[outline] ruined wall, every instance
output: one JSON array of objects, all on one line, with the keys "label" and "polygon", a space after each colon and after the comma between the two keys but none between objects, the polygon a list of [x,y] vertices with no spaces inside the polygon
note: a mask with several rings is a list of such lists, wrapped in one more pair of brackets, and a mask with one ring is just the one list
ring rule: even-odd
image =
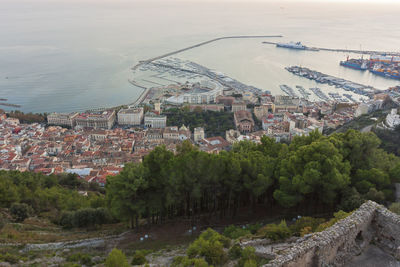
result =
[{"label": "ruined wall", "polygon": [[316,233],[306,238],[296,244],[277,257],[263,267],[281,266],[290,267],[323,266],[342,266],[355,255],[360,254],[367,245],[372,241],[383,245],[394,254],[399,251],[400,241],[400,217],[392,213],[383,207],[372,201],[368,201],[346,218],[336,223],[336,224],[322,232]]},{"label": "ruined wall", "polygon": [[400,249],[400,216],[393,213],[384,208],[377,208],[376,215],[373,224],[376,234],[374,240],[380,247],[394,254],[399,258],[400,254],[399,247]]}]

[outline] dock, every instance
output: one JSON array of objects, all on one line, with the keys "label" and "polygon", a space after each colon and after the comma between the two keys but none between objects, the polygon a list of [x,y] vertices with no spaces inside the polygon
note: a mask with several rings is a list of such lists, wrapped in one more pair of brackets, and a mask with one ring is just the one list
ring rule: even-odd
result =
[{"label": "dock", "polygon": [[[400,56],[400,53],[398,52],[379,51],[369,50],[364,50],[348,49],[328,48],[314,47],[310,47],[310,49],[305,49],[305,51],[310,50],[315,51],[319,50],[322,51],[339,52],[348,53],[365,54],[370,55],[379,54],[383,54],[393,56]],[[264,41],[263,44],[268,44],[277,45],[278,43],[276,42],[272,42]]]}]

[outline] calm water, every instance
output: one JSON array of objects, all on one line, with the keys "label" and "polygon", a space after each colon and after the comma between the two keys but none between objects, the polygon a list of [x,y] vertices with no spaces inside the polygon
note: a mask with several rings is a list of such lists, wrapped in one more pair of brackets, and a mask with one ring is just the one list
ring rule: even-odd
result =
[{"label": "calm water", "polygon": [[[23,111],[41,112],[83,110],[87,108],[109,106],[133,102],[142,90],[129,84],[128,80],[132,75],[129,68],[140,60],[145,59],[216,37],[229,35],[280,34],[286,36],[279,41],[301,41],[310,46],[400,51],[400,5],[331,4],[250,2],[180,2],[162,1],[158,2],[140,1],[71,1],[55,0],[46,2],[41,0],[34,1],[2,0],[0,11],[0,98],[8,98],[10,103],[20,104]],[[297,64],[383,89],[400,83],[394,80],[389,80],[366,73],[340,67],[337,63],[348,55],[338,53],[295,51],[275,48],[274,46],[262,44],[260,39],[250,40],[224,40],[177,55],[181,58],[190,60],[225,73],[243,82],[277,93],[279,84],[313,86],[312,82],[293,76],[282,68],[289,65]]]}]

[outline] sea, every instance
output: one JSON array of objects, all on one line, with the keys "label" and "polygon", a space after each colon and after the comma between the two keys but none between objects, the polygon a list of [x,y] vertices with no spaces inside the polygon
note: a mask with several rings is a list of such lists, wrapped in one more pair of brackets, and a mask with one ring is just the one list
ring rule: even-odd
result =
[{"label": "sea", "polygon": [[[283,35],[279,38],[222,40],[181,53],[174,56],[185,60],[189,60],[225,74],[239,81],[276,94],[282,94],[278,85],[285,84],[291,86],[300,85],[306,88],[318,86],[314,82],[291,74],[283,68],[292,65],[298,65],[363,84],[370,85],[382,90],[392,86],[400,85],[399,81],[376,76],[369,73],[341,67],[338,63],[348,57],[361,57],[360,55],[335,52],[300,51],[278,48],[273,45],[263,44],[262,41],[282,42],[299,41],[308,46],[367,50],[400,51],[400,4],[366,3],[288,1],[216,0],[157,0],[0,0],[0,98],[8,99],[7,103],[20,105],[19,110],[26,112],[67,112],[115,106],[134,102],[144,89],[131,85],[128,80],[134,78],[131,68],[140,61],[217,37],[239,35]],[[0,106],[7,110],[16,108]]]}]

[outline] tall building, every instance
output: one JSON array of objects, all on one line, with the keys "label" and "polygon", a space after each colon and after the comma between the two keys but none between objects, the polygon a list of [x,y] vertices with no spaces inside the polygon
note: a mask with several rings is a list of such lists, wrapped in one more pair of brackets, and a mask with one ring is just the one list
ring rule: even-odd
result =
[{"label": "tall building", "polygon": [[47,118],[48,124],[53,125],[66,126],[70,127],[74,127],[75,125],[75,118],[80,114],[76,113],[68,113],[70,114],[64,113],[52,113],[47,116]]},{"label": "tall building", "polygon": [[121,109],[118,113],[118,124],[123,125],[138,125],[142,124],[143,119],[144,115],[144,109],[140,107],[141,108],[135,108]]},{"label": "tall building", "polygon": [[198,128],[194,128],[194,142],[196,142],[196,143],[200,140],[205,138],[204,128],[200,127],[196,127]]},{"label": "tall building", "polygon": [[154,113],[150,112],[147,112],[144,117],[144,123],[146,127],[151,128],[165,128],[166,126],[166,122],[167,118],[166,116],[158,115]]},{"label": "tall building", "polygon": [[161,114],[161,103],[160,102],[156,102],[155,104],[154,102],[154,110],[157,112],[155,113]]},{"label": "tall building", "polygon": [[100,112],[82,113],[78,115],[75,119],[76,123],[77,126],[94,128],[95,129],[103,128],[104,129],[111,129],[114,124],[116,119],[116,115],[114,110],[107,110],[109,111]]}]

